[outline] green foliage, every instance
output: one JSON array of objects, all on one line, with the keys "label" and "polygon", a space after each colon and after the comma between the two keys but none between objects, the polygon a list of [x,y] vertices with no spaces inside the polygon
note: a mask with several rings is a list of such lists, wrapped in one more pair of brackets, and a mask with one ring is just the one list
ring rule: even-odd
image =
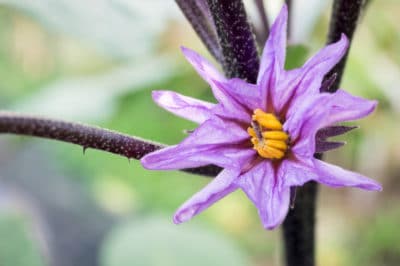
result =
[{"label": "green foliage", "polygon": [[188,265],[195,266],[222,266],[226,265],[233,266],[242,266],[249,265],[248,260],[233,242],[216,233],[194,225],[190,224],[178,226],[168,222],[164,219],[153,217],[148,218],[142,218],[116,228],[106,240],[103,249],[101,266],[127,266],[131,265],[152,266],[184,266]]},{"label": "green foliage", "polygon": [[395,266],[399,265],[400,259],[400,236],[398,233],[400,217],[400,211],[388,213],[382,213],[372,220],[367,226],[363,226],[362,230],[360,230],[353,246],[357,246],[357,252],[353,252],[351,256],[355,262],[351,265],[376,266]]},{"label": "green foliage", "polygon": [[33,232],[32,228],[30,228],[27,220],[20,216],[2,213],[0,216],[0,266],[43,266],[45,265],[36,245],[31,237]]},{"label": "green foliage", "polygon": [[285,69],[292,69],[297,68],[302,66],[306,60],[309,53],[309,52],[308,48],[304,45],[291,45],[287,47],[286,56]]}]

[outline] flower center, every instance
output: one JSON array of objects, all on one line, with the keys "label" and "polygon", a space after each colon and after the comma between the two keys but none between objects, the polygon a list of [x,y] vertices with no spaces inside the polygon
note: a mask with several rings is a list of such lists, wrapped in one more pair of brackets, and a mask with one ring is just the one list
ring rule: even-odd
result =
[{"label": "flower center", "polygon": [[256,109],[253,114],[252,117],[251,127],[246,130],[251,137],[251,141],[254,148],[261,157],[269,159],[282,159],[284,156],[288,148],[289,135],[284,131],[281,123],[274,114],[265,112],[260,109]]}]

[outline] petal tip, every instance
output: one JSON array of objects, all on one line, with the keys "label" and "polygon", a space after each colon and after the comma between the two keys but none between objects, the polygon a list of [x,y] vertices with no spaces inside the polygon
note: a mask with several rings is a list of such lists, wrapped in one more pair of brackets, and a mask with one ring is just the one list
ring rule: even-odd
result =
[{"label": "petal tip", "polygon": [[263,223],[263,225],[264,229],[269,230],[273,230],[277,228],[275,227],[277,227],[281,224],[275,224]]},{"label": "petal tip", "polygon": [[176,212],[173,218],[173,222],[176,224],[178,224],[189,221],[196,213],[196,209],[194,206],[192,207],[180,209]]},{"label": "petal tip", "polygon": [[163,92],[164,91],[157,90],[156,91],[152,91],[151,94],[152,95],[152,99],[155,101],[160,98]]}]

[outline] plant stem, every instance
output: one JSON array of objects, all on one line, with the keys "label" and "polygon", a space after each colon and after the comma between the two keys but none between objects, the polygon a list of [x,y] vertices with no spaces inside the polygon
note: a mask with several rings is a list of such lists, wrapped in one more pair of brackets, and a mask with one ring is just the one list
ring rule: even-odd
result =
[{"label": "plant stem", "polygon": [[230,78],[240,78],[252,83],[256,82],[259,68],[259,60],[254,35],[248,22],[244,6],[241,0],[207,0],[217,31],[218,39],[222,50],[223,58],[223,66],[226,76]]},{"label": "plant stem", "polygon": [[348,54],[350,50],[350,45],[362,10],[364,6],[363,4],[363,0],[335,0],[332,8],[331,19],[327,41],[328,44],[335,42],[339,40],[342,33],[346,35],[349,40],[349,47],[344,57],[340,61],[327,75],[327,77],[336,74],[336,78],[333,84],[329,89],[329,92],[333,92],[337,91],[343,75]]},{"label": "plant stem", "polygon": [[289,212],[283,224],[283,232],[285,251],[286,265],[291,266],[311,266],[315,265],[314,259],[315,255],[315,216],[316,202],[318,186],[316,182],[309,182],[303,186],[296,188],[296,195],[294,207]]},{"label": "plant stem", "polygon": [[[0,112],[0,133],[8,133],[20,135],[32,136],[62,141],[79,145],[83,147],[84,151],[89,148],[105,151],[132,159],[141,159],[144,155],[164,147],[165,145],[134,137],[98,127],[64,121],[28,116],[11,112]],[[183,169],[183,171],[206,176],[216,176],[221,169],[217,166],[210,165],[202,167],[187,169]]]},{"label": "plant stem", "polygon": [[[310,182],[298,189],[296,196],[295,208],[290,210],[283,225],[283,233],[285,250],[286,266],[315,266],[315,218],[318,184],[314,182]],[[350,45],[354,34],[362,7],[362,0],[351,1],[345,0],[334,0],[327,43],[331,43],[339,40],[341,34],[345,33],[349,40]],[[345,67],[347,56],[347,52],[340,62],[333,68],[331,72],[326,75],[325,81],[331,78],[332,75],[336,75],[333,84],[327,87],[329,92],[334,92],[338,89]],[[315,154],[316,159],[322,159],[322,154]]]}]

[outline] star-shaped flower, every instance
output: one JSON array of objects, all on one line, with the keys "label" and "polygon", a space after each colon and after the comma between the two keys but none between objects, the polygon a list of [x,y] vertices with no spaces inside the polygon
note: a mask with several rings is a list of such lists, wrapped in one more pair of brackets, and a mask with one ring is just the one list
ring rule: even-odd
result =
[{"label": "star-shaped flower", "polygon": [[324,77],[341,58],[345,53],[348,46],[347,38],[343,35],[339,41],[322,49],[300,68],[287,71],[284,68],[286,44],[287,9],[285,5],[274,23],[262,54],[257,84],[250,84],[238,78],[227,79],[200,55],[186,48],[182,48],[184,55],[204,80],[208,82],[218,103],[214,104],[191,98],[169,91],[153,91],[153,98],[160,106],[177,115],[200,124],[189,136],[180,143],[147,155],[141,161],[145,168],[165,170],[197,167],[209,164],[217,165],[223,168],[219,175],[200,191],[194,195],[179,208],[174,216],[175,224],[187,221],[223,197],[239,188],[243,190],[256,206],[264,228],[272,229],[282,223],[289,209],[291,187],[300,186],[311,180],[333,187],[356,187],[368,190],[381,190],[381,186],[376,182],[357,173],[349,171],[316,159],[313,156],[316,151],[316,137],[319,130],[341,122],[359,119],[371,113],[376,107],[376,102],[353,96],[341,89],[334,93],[320,93],[321,84]]}]

